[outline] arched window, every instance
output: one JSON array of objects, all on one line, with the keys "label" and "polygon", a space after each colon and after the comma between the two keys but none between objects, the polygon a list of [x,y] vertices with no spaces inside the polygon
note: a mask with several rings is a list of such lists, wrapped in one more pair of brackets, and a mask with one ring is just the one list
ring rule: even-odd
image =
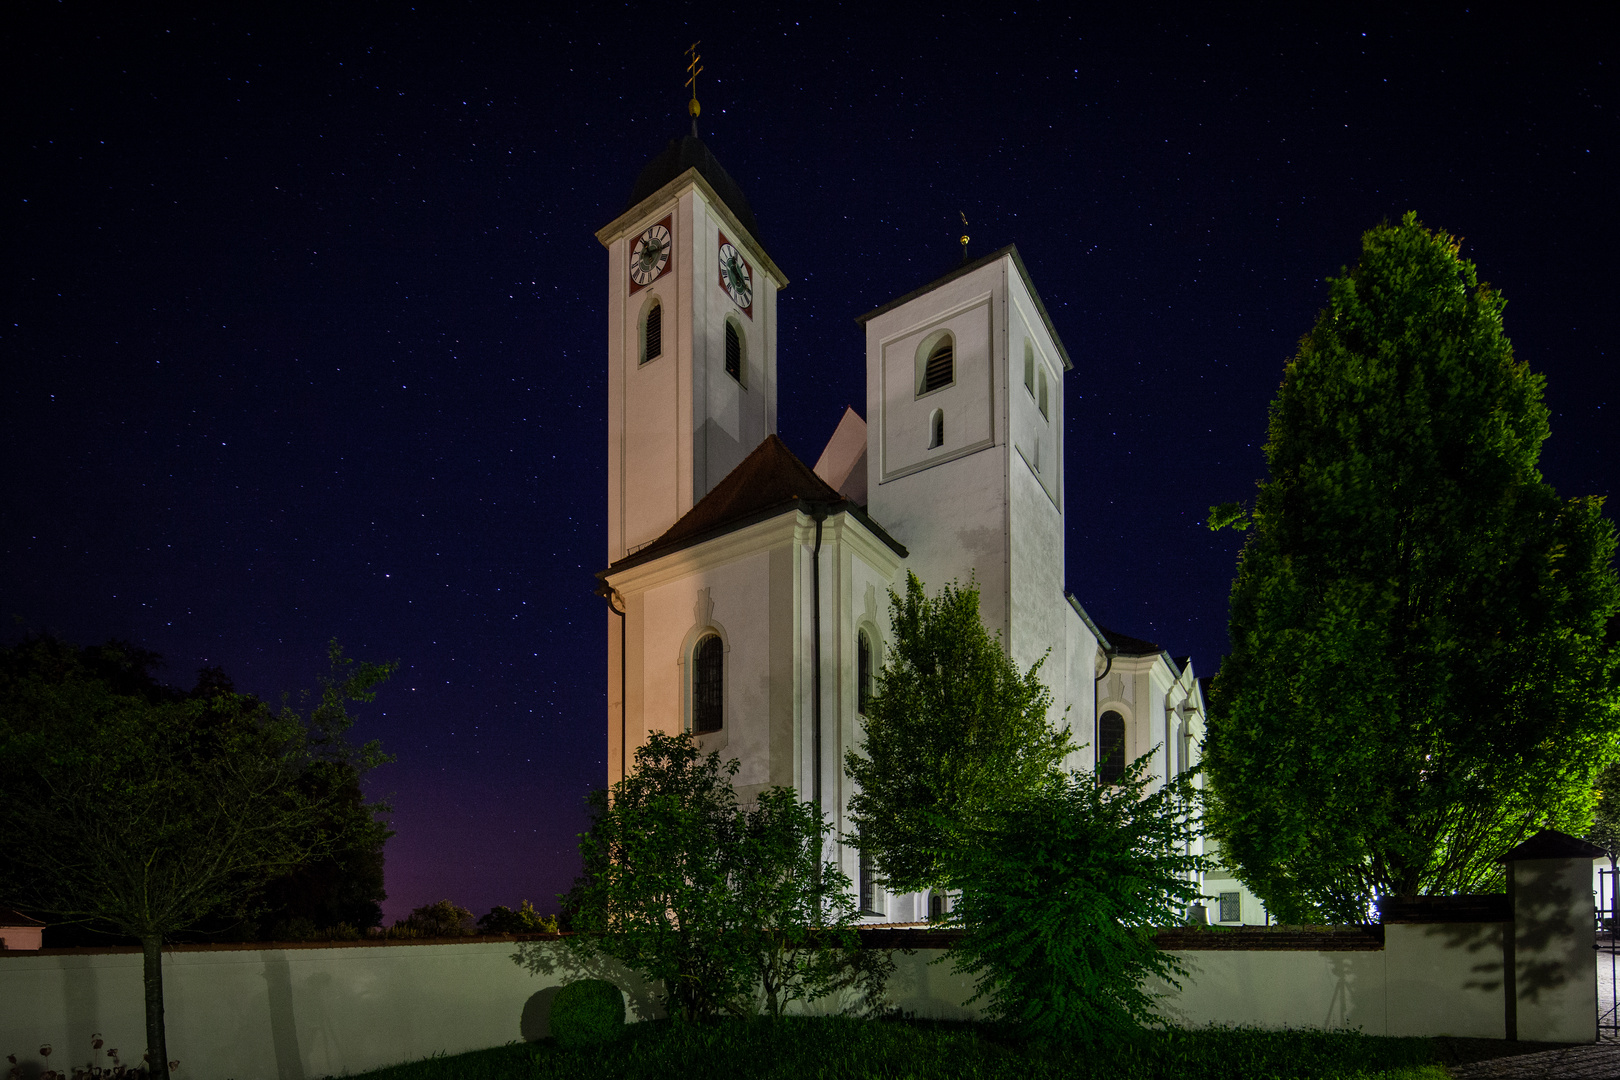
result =
[{"label": "arched window", "polygon": [[929,916],[930,920],[942,919],[948,912],[947,898],[944,893],[935,891],[930,893],[929,900]]},{"label": "arched window", "polygon": [[948,332],[942,332],[925,340],[919,352],[919,375],[917,392],[919,396],[950,385],[954,382],[954,337]]},{"label": "arched window", "polygon": [[1123,777],[1126,765],[1125,722],[1121,714],[1113,710],[1107,710],[1098,718],[1097,755],[1097,775],[1103,783],[1116,783]]},{"label": "arched window", "polygon": [[743,384],[744,356],[742,333],[736,323],[728,319],[725,325],[725,372],[738,382]]},{"label": "arched window", "polygon": [[721,730],[723,718],[723,643],[716,634],[707,634],[699,640],[693,650],[692,683],[692,722],[694,733],[705,733]]},{"label": "arched window", "polygon": [[1043,364],[1038,372],[1039,378],[1038,407],[1043,417],[1049,419],[1048,380],[1046,369]]},{"label": "arched window", "polygon": [[642,365],[661,356],[661,332],[662,328],[661,303],[654,298],[646,312],[643,328],[641,361]]},{"label": "arched window", "polygon": [[943,445],[944,437],[944,427],[943,410],[935,409],[931,414],[929,423],[930,433],[929,449],[937,448]]},{"label": "arched window", "polygon": [[870,638],[865,630],[859,630],[857,636],[857,707],[860,714],[865,715],[872,697],[872,650]]},{"label": "arched window", "polygon": [[1033,397],[1035,393],[1035,372],[1036,362],[1032,343],[1026,339],[1024,354],[1024,384]]}]

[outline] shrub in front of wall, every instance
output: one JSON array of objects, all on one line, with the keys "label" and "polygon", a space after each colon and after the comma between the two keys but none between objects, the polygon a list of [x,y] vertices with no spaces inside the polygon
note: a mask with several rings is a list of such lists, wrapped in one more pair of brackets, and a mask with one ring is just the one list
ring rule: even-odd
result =
[{"label": "shrub in front of wall", "polygon": [[[439,902],[414,909],[405,920],[395,921],[391,937],[418,937],[431,938],[464,936],[474,934],[472,913],[447,899]],[[414,933],[398,933],[402,930],[414,931]]]},{"label": "shrub in front of wall", "polygon": [[550,1034],[561,1047],[570,1048],[597,1045],[615,1040],[623,1033],[625,1009],[622,992],[610,982],[594,979],[584,979],[568,984],[555,996],[550,1013]]},{"label": "shrub in front of wall", "polygon": [[539,915],[528,900],[524,900],[520,908],[515,911],[504,906],[496,906],[487,914],[478,919],[477,928],[482,934],[516,934],[557,933],[559,929],[557,917]]}]

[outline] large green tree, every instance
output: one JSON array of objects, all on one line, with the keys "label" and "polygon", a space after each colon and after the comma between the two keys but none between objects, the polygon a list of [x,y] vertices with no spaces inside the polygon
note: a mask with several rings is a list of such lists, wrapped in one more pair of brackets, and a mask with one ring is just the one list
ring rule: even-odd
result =
[{"label": "large green tree", "polygon": [[159,1074],[168,1060],[163,1005],[162,944],[176,933],[222,911],[233,911],[271,880],[342,849],[367,814],[354,814],[343,778],[361,775],[384,759],[376,744],[353,747],[343,738],[352,721],[346,703],[372,700],[372,688],[389,675],[392,665],[353,664],[331,645],[332,671],[316,704],[303,714],[288,703],[278,710],[206,676],[190,694],[164,687],[151,676],[154,655],[115,645],[80,650],[48,637],[33,637],[0,652],[0,901],[29,911],[104,927],[139,940],[143,948],[148,1060]]},{"label": "large green tree", "polygon": [[[1358,264],[1329,281],[1329,303],[1287,366],[1270,414],[1267,465],[1231,595],[1231,651],[1214,682],[1205,766],[1210,782],[1209,825],[1227,861],[1282,920],[1364,921],[1374,896],[1483,891],[1501,886],[1496,855],[1544,824],[1579,834],[1592,817],[1592,776],[1614,753],[1619,712],[1612,624],[1620,595],[1612,565],[1616,537],[1596,498],[1560,499],[1536,468],[1549,429],[1542,379],[1514,356],[1502,325],[1503,299],[1459,253],[1457,240],[1408,216],[1365,233]],[[1229,507],[1212,515],[1211,527],[1233,517]]]},{"label": "large green tree", "polygon": [[943,886],[946,875],[944,859],[962,830],[974,828],[986,815],[1057,778],[1056,768],[1073,748],[1066,728],[1050,725],[1051,694],[1039,679],[1040,661],[1022,673],[981,620],[977,587],[948,585],[930,598],[916,575],[908,573],[904,596],[890,591],[892,643],[867,708],[862,745],[846,755],[845,769],[857,786],[848,806],[862,852],[872,858],[891,889],[906,891]]}]

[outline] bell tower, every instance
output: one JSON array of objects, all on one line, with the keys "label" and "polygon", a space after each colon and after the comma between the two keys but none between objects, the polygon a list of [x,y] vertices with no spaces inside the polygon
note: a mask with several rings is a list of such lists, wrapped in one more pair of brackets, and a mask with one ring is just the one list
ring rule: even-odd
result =
[{"label": "bell tower", "polygon": [[740,189],[696,134],[674,140],[641,171],[624,212],[595,234],[608,251],[609,562],[615,562],[660,536],[777,428],[777,292],[788,283],[760,242],[757,223]]}]

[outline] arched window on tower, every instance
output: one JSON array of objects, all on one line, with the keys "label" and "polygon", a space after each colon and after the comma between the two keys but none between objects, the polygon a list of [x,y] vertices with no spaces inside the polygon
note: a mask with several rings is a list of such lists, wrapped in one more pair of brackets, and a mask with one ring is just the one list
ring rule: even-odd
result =
[{"label": "arched window on tower", "polygon": [[857,636],[857,706],[859,714],[866,715],[872,696],[873,673],[872,668],[872,649],[870,637],[865,630],[859,630]]},{"label": "arched window on tower", "polygon": [[939,409],[934,409],[930,417],[929,426],[930,434],[929,449],[941,447],[944,441],[944,426],[943,411]]},{"label": "arched window on tower", "polygon": [[1024,384],[1028,392],[1033,396],[1035,392],[1035,370],[1036,364],[1032,342],[1026,340],[1024,352]]},{"label": "arched window on tower", "polygon": [[706,634],[694,647],[692,658],[692,724],[694,733],[706,733],[720,730],[723,722],[723,663],[724,645],[716,634]]},{"label": "arched window on tower", "polygon": [[660,302],[655,298],[647,309],[643,324],[642,347],[640,363],[644,364],[661,356],[662,324],[662,311]]},{"label": "arched window on tower", "polygon": [[954,338],[948,331],[926,340],[921,350],[918,389],[919,396],[951,385],[954,381]]},{"label": "arched window on tower", "polygon": [[1097,776],[1103,783],[1118,783],[1124,775],[1126,766],[1126,732],[1124,717],[1118,711],[1108,710],[1099,717],[1097,727]]},{"label": "arched window on tower", "polygon": [[1038,406],[1043,418],[1049,419],[1049,406],[1048,379],[1045,367],[1041,365],[1038,375],[1039,388],[1038,397]]},{"label": "arched window on tower", "polygon": [[725,325],[725,372],[741,384],[744,383],[744,355],[742,334],[736,323],[728,318]]}]

